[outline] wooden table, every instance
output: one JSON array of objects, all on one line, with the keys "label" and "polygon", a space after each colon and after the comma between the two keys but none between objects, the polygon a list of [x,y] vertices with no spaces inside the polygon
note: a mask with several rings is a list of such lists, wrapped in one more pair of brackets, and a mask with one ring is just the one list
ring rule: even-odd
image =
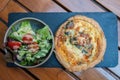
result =
[{"label": "wooden table", "polygon": [[[0,47],[1,47],[3,40],[4,35],[7,29],[8,18],[8,14],[12,12],[106,12],[111,11],[117,15],[118,19],[118,34],[120,34],[120,28],[119,30],[120,24],[120,1],[118,0],[80,0],[0,0]],[[64,70],[57,68],[38,68],[24,69],[16,67],[12,68],[6,67],[6,63],[3,55],[1,53],[0,56],[0,80],[120,80],[120,51],[119,53],[119,63],[116,67],[112,68],[94,68],[87,70],[83,72],[79,72],[71,73],[65,70]],[[120,45],[120,36],[119,38],[119,47]],[[120,48],[118,48],[118,52],[119,50]]]}]

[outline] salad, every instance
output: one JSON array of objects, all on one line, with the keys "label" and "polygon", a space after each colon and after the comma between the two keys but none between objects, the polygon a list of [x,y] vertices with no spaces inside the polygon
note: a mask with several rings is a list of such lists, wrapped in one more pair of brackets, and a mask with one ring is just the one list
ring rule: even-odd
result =
[{"label": "salad", "polygon": [[7,42],[7,46],[12,50],[15,52],[16,61],[21,65],[26,66],[32,66],[37,64],[43,61],[48,54],[52,46],[52,38],[51,34],[49,30],[49,27],[47,25],[42,28],[37,30],[33,30],[31,26],[30,21],[26,20],[24,21],[22,21],[20,27],[19,25],[19,29],[17,29],[14,27],[12,27],[12,32],[9,34]]}]

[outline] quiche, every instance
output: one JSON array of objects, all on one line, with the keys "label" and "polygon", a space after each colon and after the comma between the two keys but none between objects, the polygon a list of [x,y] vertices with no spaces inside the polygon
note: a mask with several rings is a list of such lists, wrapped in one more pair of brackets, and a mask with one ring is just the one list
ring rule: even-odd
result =
[{"label": "quiche", "polygon": [[97,64],[103,60],[104,52],[105,54],[106,44],[106,39],[104,35],[104,33],[102,29],[98,23],[99,22],[97,22],[91,18],[89,18],[85,16],[79,15],[75,15],[70,18],[61,25],[56,33],[55,38],[55,54],[59,62],[67,69],[72,72],[76,71],[80,71],[85,70],[89,68],[93,67]]}]

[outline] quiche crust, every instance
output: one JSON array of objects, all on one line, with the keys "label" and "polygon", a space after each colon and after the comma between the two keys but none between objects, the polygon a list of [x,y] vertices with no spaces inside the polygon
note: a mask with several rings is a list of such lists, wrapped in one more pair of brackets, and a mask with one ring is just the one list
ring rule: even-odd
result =
[{"label": "quiche crust", "polygon": [[[67,69],[72,72],[86,70],[86,69],[94,67],[96,64],[100,63],[103,58],[106,48],[106,39],[104,35],[104,33],[102,29],[98,23],[94,20],[91,18],[89,18],[85,16],[79,15],[75,15],[77,16],[74,16],[70,18],[61,25],[56,33],[55,38],[55,53],[56,57],[61,64]],[[82,24],[79,30],[81,30],[83,27],[85,31],[86,29],[86,31],[86,32],[82,31],[84,32],[84,35],[82,36],[86,36],[89,35],[92,40],[91,42],[89,41],[87,42],[90,42],[88,45],[91,44],[94,46],[89,50],[87,50],[92,52],[87,52],[83,54],[82,55],[82,51],[81,51],[80,55],[78,51],[78,55],[75,51],[77,50],[80,51],[80,49],[74,48],[74,44],[70,43],[68,43],[72,46],[71,47],[67,47],[67,43],[68,44],[66,40],[70,41],[67,39],[72,37],[71,36],[69,37],[64,37],[65,35],[65,29],[66,26],[68,22],[71,22],[69,21],[73,21],[73,23],[72,28],[74,28],[77,23],[81,22],[81,23],[83,22],[84,23],[84,27]],[[81,47],[82,45],[82,49],[86,47],[86,44],[85,46],[83,42],[83,46],[80,42],[79,46]],[[86,60],[86,55],[87,55],[90,53],[89,57],[88,55],[87,57],[87,58]],[[89,27],[85,26],[86,25],[90,26],[90,27],[90,29],[88,29]],[[87,32],[88,31],[87,30],[92,30],[93,29],[93,31]],[[67,29],[69,30],[66,30],[67,31],[73,30],[71,29]],[[94,36],[91,36],[92,33],[94,33]],[[75,34],[74,34],[73,37],[77,35]],[[80,33],[81,36],[83,33]],[[75,29],[76,30],[78,30],[78,29],[79,28]],[[75,31],[76,34],[77,31]],[[82,38],[85,39],[85,37]],[[80,41],[78,40],[77,40],[78,42]],[[85,42],[85,40],[82,41]],[[78,38],[80,37],[75,37]],[[92,29],[91,28],[92,26]]]}]

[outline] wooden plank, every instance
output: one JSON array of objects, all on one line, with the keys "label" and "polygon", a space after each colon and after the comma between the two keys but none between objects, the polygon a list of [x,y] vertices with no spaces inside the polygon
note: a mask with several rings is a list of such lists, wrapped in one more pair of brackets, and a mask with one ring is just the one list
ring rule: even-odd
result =
[{"label": "wooden plank", "polygon": [[7,22],[8,20],[8,14],[12,12],[26,12],[26,10],[22,7],[16,3],[12,0],[10,1],[9,1],[8,5],[4,8],[5,9],[1,11],[3,12],[0,12],[0,17]]},{"label": "wooden plank", "polygon": [[0,12],[1,12],[3,8],[4,10],[4,8],[7,4],[9,1],[10,0],[3,0],[5,1],[1,0],[0,1]]},{"label": "wooden plank", "polygon": [[57,68],[35,68],[33,69],[29,69],[29,71],[33,73],[35,75],[41,80],[76,80],[73,78],[61,69]]},{"label": "wooden plank", "polygon": [[114,13],[119,17],[120,17],[120,0],[96,0],[96,1],[108,9]]},{"label": "wooden plank", "polygon": [[55,0],[62,5],[67,8],[71,11],[76,12],[104,12],[104,10],[100,8],[100,7],[95,4],[93,4],[95,3],[90,0],[74,0],[76,1],[72,0]]},{"label": "wooden plank", "polygon": [[118,57],[118,65],[116,67],[110,68],[109,69],[115,73],[120,77],[120,52],[119,50]]},{"label": "wooden plank", "polygon": [[25,6],[30,10],[34,12],[40,12],[38,11],[43,12],[62,12],[60,11],[64,12],[64,10],[51,0],[33,0],[35,1],[31,0],[18,0],[19,2]]},{"label": "wooden plank", "polygon": [[98,71],[94,69],[96,68],[91,68],[93,69],[89,69],[85,71],[80,72],[76,72],[73,74],[76,74],[80,79],[85,80],[107,80],[107,78]]},{"label": "wooden plank", "polygon": [[96,70],[100,72],[102,74],[108,79],[106,80],[118,80],[116,79],[112,76],[110,75],[112,74],[110,74],[103,69],[101,68],[96,68]]},{"label": "wooden plank", "polygon": [[[33,78],[31,77],[21,69],[19,68],[8,68],[6,65],[6,63],[4,57],[0,51],[0,80],[10,80],[8,79],[15,80],[17,79],[22,80],[33,80]],[[4,35],[7,29],[6,25],[4,24],[0,21],[0,36],[1,34],[0,39],[0,47],[1,47]]]},{"label": "wooden plank", "polygon": [[7,29],[7,28],[0,20],[0,47],[2,47],[4,36]]}]

